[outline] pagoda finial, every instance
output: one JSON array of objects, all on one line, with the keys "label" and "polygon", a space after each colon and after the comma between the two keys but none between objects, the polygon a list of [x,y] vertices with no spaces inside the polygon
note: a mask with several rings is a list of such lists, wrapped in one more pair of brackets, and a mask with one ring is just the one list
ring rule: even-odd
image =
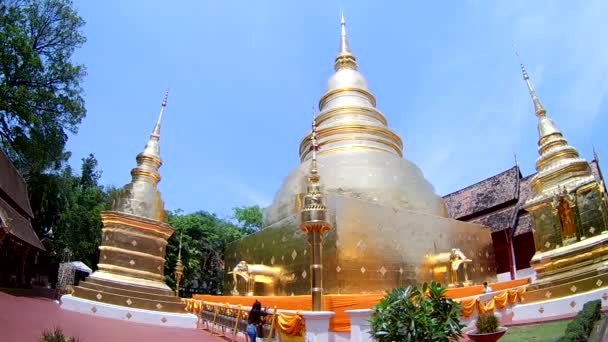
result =
[{"label": "pagoda finial", "polygon": [[178,252],[178,259],[181,263],[181,257],[182,243],[183,231],[180,231],[180,236]]},{"label": "pagoda finial", "polygon": [[160,130],[162,122],[164,111],[167,105],[169,90],[167,90],[163,99],[161,106],[160,112],[156,123],[152,133],[151,135],[158,138],[160,137]]},{"label": "pagoda finial", "polygon": [[600,158],[598,153],[595,147],[595,145],[592,145],[593,154],[594,158],[594,160],[598,163],[600,162]]},{"label": "pagoda finial", "polygon": [[346,30],[346,21],[342,10],[341,13],[341,35],[340,48],[340,52],[341,54],[352,53],[349,47]]},{"label": "pagoda finial", "polygon": [[514,153],[514,158],[516,167],[519,169],[520,169],[520,164],[516,153]]},{"label": "pagoda finial", "polygon": [[131,170],[132,181],[126,187],[130,187],[130,191],[124,191],[120,197],[112,204],[112,210],[131,214],[163,222],[167,221],[164,209],[164,204],[157,189],[157,185],[161,178],[159,170],[162,164],[162,160],[160,154],[160,146],[159,142],[161,125],[164,112],[167,104],[168,91],[163,99],[159,116],[152,132],[142,152],[138,154],[136,158],[137,166]]},{"label": "pagoda finial", "polygon": [[160,160],[160,149],[159,145],[160,133],[162,122],[163,116],[166,109],[168,98],[169,91],[167,90],[162,100],[160,112],[153,130],[150,136],[150,138],[142,154],[155,158]]},{"label": "pagoda finial", "polygon": [[313,106],[312,116],[313,115],[312,121],[311,140],[311,146],[310,148],[312,152],[311,165],[310,176],[315,178],[318,182],[318,174],[316,153],[319,148],[317,140],[316,122],[316,118],[315,107]]},{"label": "pagoda finial", "polygon": [[[523,63],[520,60],[520,65],[522,72],[523,78],[526,83],[531,97],[534,104],[535,110],[536,115],[540,117],[545,115],[546,111],[542,105],[538,97],[534,88],[531,83],[529,75]],[[518,58],[520,57],[517,51],[514,52]]]},{"label": "pagoda finial", "polygon": [[348,68],[357,70],[356,58],[355,57],[350,49],[347,36],[346,29],[346,21],[343,13],[341,10],[341,34],[339,52],[335,62],[335,71]]},{"label": "pagoda finial", "polygon": [[180,283],[183,277],[183,275],[184,267],[181,259],[182,241],[183,231],[180,231],[180,239],[177,259],[174,273],[175,277],[176,284],[176,288],[175,292],[176,296],[179,296],[179,293]]}]

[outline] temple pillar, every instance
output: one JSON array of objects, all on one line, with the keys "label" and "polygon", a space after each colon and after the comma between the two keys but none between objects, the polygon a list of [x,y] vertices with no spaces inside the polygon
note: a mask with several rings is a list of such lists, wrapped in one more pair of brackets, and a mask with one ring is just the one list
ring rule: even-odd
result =
[{"label": "temple pillar", "polygon": [[330,334],[329,327],[331,318],[335,315],[335,312],[323,311],[308,311],[302,312],[302,316],[303,316],[305,320],[306,332],[305,340],[308,342],[328,342],[332,340]]},{"label": "temple pillar", "polygon": [[348,314],[351,322],[351,331],[350,342],[365,342],[373,340],[370,334],[371,330],[371,326],[370,319],[373,315],[374,311],[370,309],[358,309],[354,310],[345,310],[345,313]]}]

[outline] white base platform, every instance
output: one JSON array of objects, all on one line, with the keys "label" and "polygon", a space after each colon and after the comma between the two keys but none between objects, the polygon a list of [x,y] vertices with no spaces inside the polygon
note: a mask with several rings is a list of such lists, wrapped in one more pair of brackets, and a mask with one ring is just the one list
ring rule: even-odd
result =
[{"label": "white base platform", "polygon": [[608,288],[604,287],[596,290],[583,293],[541,302],[526,304],[518,304],[512,307],[512,324],[525,323],[533,321],[541,321],[559,319],[575,315],[582,309],[584,304],[593,300],[600,300],[604,309],[608,304]]},{"label": "white base platform", "polygon": [[65,295],[61,297],[61,308],[67,310],[91,315],[140,323],[162,326],[183,328],[192,329],[196,329],[198,319],[196,315],[184,313],[185,314],[154,311],[125,307],[98,302],[74,297],[71,295]]}]

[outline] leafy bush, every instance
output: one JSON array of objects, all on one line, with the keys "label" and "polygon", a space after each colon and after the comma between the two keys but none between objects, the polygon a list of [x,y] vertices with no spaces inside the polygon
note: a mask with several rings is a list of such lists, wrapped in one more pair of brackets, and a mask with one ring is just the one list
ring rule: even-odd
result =
[{"label": "leafy bush", "polygon": [[585,303],[582,309],[572,321],[568,325],[566,328],[565,333],[557,342],[566,342],[587,341],[592,331],[595,322],[601,318],[601,300],[596,300]]},{"label": "leafy bush", "polygon": [[462,330],[465,326],[458,321],[461,309],[459,304],[445,296],[447,289],[434,281],[430,284],[424,283],[421,288],[412,286],[397,288],[388,293],[374,308],[375,313],[371,319],[371,336],[380,342],[403,341],[445,341],[456,340],[462,336]]},{"label": "leafy bush", "polygon": [[55,327],[52,331],[48,331],[48,330],[43,332],[43,336],[40,341],[43,342],[77,342],[81,341],[78,338],[65,336],[61,328]]},{"label": "leafy bush", "polygon": [[493,333],[498,331],[499,323],[498,318],[492,313],[487,313],[479,316],[477,320],[476,325],[477,333],[482,334],[489,333]]}]

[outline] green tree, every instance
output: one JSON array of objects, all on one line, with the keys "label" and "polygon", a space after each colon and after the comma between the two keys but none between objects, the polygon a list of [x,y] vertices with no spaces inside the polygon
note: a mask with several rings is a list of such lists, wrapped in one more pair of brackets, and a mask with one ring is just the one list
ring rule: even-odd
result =
[{"label": "green tree", "polygon": [[214,214],[202,211],[184,215],[179,211],[169,214],[169,224],[176,230],[168,242],[165,269],[165,280],[171,287],[175,287],[174,271],[178,253],[180,234],[182,238],[182,260],[184,267],[184,278],[182,285],[189,288],[195,288],[197,293],[209,293],[216,294],[222,291],[224,266],[223,255],[225,244],[240,238],[244,235],[242,229],[225,220],[219,218]]},{"label": "green tree", "polygon": [[30,201],[34,216],[32,224],[39,237],[48,236],[58,224],[66,209],[70,207],[72,199],[72,195],[74,176],[71,167],[67,166],[60,172],[48,172],[31,175],[28,182]]},{"label": "green tree", "polygon": [[114,186],[115,185],[110,185],[105,187],[105,191],[107,199],[106,204],[106,210],[112,210],[115,202],[118,199],[122,192],[122,188]]},{"label": "green tree", "polygon": [[233,215],[239,226],[244,230],[246,234],[250,234],[258,231],[263,228],[263,213],[261,208],[257,205],[253,206],[243,207],[237,207],[233,208]]},{"label": "green tree", "polygon": [[101,224],[100,212],[107,209],[107,197],[102,186],[98,184],[101,173],[98,169],[98,162],[92,154],[82,160],[81,174],[77,176],[71,175],[71,169],[67,168],[63,175],[64,198],[66,205],[60,215],[53,232],[53,246],[56,252],[60,253],[66,248],[71,251],[73,260],[80,260],[92,268],[96,266],[99,253],[98,248],[101,241]]},{"label": "green tree", "polygon": [[9,156],[27,179],[48,169],[58,170],[70,155],[63,150],[67,139],[67,132],[76,133],[79,124],[86,114],[80,83],[85,74],[84,66],[71,62],[71,58],[75,50],[86,41],[81,32],[84,21],[78,16],[70,0],[0,0],[0,146],[4,148]]}]

